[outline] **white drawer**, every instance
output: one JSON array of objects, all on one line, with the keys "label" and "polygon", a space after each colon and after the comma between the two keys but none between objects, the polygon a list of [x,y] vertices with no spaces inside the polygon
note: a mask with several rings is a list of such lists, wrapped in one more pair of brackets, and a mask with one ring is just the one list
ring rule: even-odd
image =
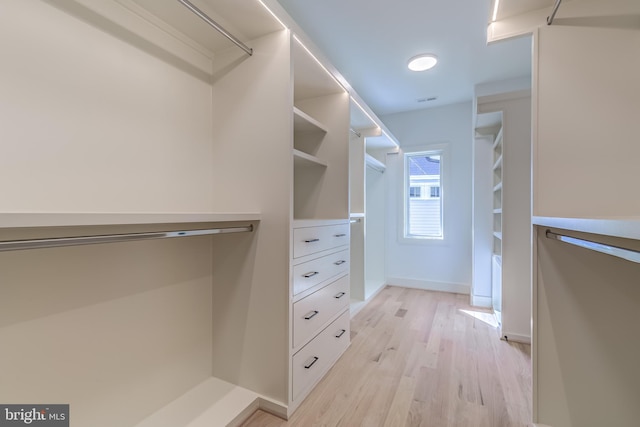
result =
[{"label": "white drawer", "polygon": [[350,223],[343,224],[298,228],[294,228],[293,233],[293,244],[294,258],[297,258],[318,252],[349,244],[350,240],[349,236],[350,228]]},{"label": "white drawer", "polygon": [[295,400],[303,396],[302,394],[314,385],[328,370],[340,355],[345,351],[349,344],[350,340],[350,319],[349,312],[347,309],[343,314],[326,328],[313,340],[293,356],[292,365],[292,399]]},{"label": "white drawer", "polygon": [[349,276],[346,275],[308,296],[293,304],[293,347],[296,348],[303,344],[310,338],[317,333],[322,326],[333,317],[348,307],[350,302],[349,291]]},{"label": "white drawer", "polygon": [[349,271],[349,249],[342,251],[300,264],[293,267],[293,295],[296,295],[330,278]]}]

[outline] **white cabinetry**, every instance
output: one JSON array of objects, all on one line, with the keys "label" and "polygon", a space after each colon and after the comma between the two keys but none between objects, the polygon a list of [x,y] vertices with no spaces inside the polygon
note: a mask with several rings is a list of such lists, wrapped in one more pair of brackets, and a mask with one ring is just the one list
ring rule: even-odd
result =
[{"label": "white cabinetry", "polygon": [[[631,23],[640,13],[640,3],[631,1],[569,2],[559,9],[563,19],[589,24],[543,26],[535,32],[534,109],[534,231],[536,250],[534,254],[533,367],[534,421],[557,427],[636,426],[640,417],[639,368],[640,348],[638,339],[640,303],[639,264],[545,237],[546,231],[639,251],[640,247],[640,200],[637,196],[639,146],[637,126],[640,109],[638,77],[640,73],[640,29]],[[599,61],[589,61],[588,54],[598,51]]]},{"label": "white cabinetry", "polygon": [[350,295],[349,272],[349,220],[303,220],[294,222],[293,239],[291,314],[291,382],[291,410],[295,409],[308,393],[335,361],[346,349],[350,341],[349,328],[349,309]]}]

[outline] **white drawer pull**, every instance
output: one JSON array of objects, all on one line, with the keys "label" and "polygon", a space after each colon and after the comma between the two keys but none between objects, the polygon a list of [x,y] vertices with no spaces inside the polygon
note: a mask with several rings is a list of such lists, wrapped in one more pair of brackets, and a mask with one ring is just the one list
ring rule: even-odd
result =
[{"label": "white drawer pull", "polygon": [[312,243],[320,241],[320,239],[318,238],[312,238],[314,239],[309,239],[303,241],[306,243]]},{"label": "white drawer pull", "polygon": [[344,237],[347,235],[344,233],[340,233],[342,234],[337,234],[333,236],[335,237]]},{"label": "white drawer pull", "polygon": [[319,311],[315,310],[313,310],[304,317],[305,320],[309,320],[316,316],[318,313],[319,315]]},{"label": "white drawer pull", "polygon": [[336,265],[341,265],[347,262],[344,260],[340,260],[333,263]]},{"label": "white drawer pull", "polygon": [[319,274],[319,272],[315,271],[311,272],[310,272],[303,275],[304,278],[310,278],[314,276]]},{"label": "white drawer pull", "polygon": [[341,292],[337,294],[334,297],[334,298],[339,299],[345,295],[347,293],[343,292]]},{"label": "white drawer pull", "polygon": [[318,357],[314,356],[312,361],[308,364],[303,367],[306,369],[310,369],[319,359]]},{"label": "white drawer pull", "polygon": [[338,338],[342,337],[346,331],[345,329],[341,329],[335,337]]}]

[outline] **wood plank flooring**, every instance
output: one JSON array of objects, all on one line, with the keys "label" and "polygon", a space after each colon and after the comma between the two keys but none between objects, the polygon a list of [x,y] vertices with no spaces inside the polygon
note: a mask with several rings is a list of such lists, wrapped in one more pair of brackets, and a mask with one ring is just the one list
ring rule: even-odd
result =
[{"label": "wood plank flooring", "polygon": [[469,296],[387,286],[352,319],[352,345],[287,422],[262,411],[257,411],[244,423],[243,427],[321,426],[350,426],[507,427],[529,426],[531,418],[531,368],[530,345],[500,341],[489,311],[468,306]]}]

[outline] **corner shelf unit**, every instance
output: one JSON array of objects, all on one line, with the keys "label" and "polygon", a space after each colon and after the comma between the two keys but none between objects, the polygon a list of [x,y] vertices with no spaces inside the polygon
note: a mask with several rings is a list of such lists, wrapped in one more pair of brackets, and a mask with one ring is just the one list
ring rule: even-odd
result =
[{"label": "corner shelf unit", "polygon": [[492,166],[493,175],[493,256],[502,257],[502,209],[503,205],[502,201],[503,187],[503,132],[501,128],[495,138],[493,145],[493,168]]}]

